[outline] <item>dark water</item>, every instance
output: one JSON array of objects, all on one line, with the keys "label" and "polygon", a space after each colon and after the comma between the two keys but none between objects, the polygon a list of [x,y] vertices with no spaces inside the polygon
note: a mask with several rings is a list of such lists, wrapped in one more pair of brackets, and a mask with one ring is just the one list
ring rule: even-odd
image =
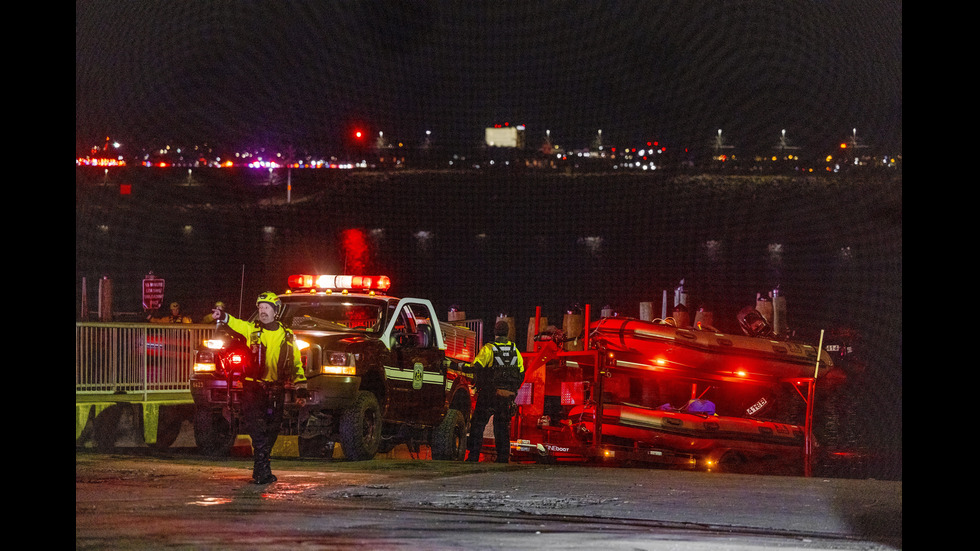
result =
[{"label": "dark water", "polygon": [[[542,315],[557,323],[572,304],[591,305],[594,319],[605,305],[626,316],[639,316],[639,302],[650,301],[659,316],[664,289],[672,293],[683,279],[690,305],[712,311],[718,329],[738,333],[734,313],[777,286],[789,305],[788,325],[800,339],[816,344],[821,330],[853,330],[854,359],[867,368],[842,390],[821,399],[826,438],[900,454],[902,382],[902,174],[858,172],[843,175],[792,177],[644,174],[557,174],[537,172],[414,172],[370,174],[323,170],[280,172],[206,169],[155,169],[135,168],[76,170],[76,316],[81,299],[81,280],[86,277],[93,310],[100,276],[113,279],[114,311],[141,312],[141,280],[150,271],[166,279],[166,302],[177,300],[197,320],[216,299],[224,300],[233,314],[250,313],[255,295],[264,290],[282,290],[290,273],[383,273],[393,278],[392,294],[429,297],[441,312],[456,304],[473,317],[491,321],[498,313],[512,314],[521,325],[541,307]],[[119,194],[122,184],[131,185],[131,194]],[[287,204],[286,177],[293,183]]]}]

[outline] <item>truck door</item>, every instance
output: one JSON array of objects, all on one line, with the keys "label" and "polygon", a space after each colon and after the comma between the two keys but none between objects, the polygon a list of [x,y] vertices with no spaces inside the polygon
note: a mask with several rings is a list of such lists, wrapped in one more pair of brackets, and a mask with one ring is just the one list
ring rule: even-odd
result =
[{"label": "truck door", "polygon": [[406,303],[398,314],[393,336],[392,357],[396,366],[385,366],[393,398],[390,405],[397,419],[431,425],[437,423],[441,418],[446,396],[446,376],[443,366],[444,352],[436,346],[433,323],[438,323],[431,318],[426,305],[419,303]]}]

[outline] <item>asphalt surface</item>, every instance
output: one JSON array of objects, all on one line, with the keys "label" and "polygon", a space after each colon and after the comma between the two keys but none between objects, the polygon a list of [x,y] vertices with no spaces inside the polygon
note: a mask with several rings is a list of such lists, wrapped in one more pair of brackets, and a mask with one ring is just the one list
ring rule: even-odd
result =
[{"label": "asphalt surface", "polygon": [[889,481],[724,474],[595,466],[440,462],[398,454],[363,462],[275,458],[272,465],[279,481],[264,487],[252,484],[250,457],[204,458],[191,451],[142,451],[111,454],[76,449],[76,549],[402,549],[425,550],[472,549],[558,549],[577,550],[664,549],[703,550],[796,549],[876,550],[902,548],[902,481]]}]

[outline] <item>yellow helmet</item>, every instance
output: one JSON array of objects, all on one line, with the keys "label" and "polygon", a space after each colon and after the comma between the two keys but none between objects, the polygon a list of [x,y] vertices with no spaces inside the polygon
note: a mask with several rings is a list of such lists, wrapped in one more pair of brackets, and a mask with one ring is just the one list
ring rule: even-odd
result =
[{"label": "yellow helmet", "polygon": [[280,313],[281,313],[282,303],[277,294],[273,292],[263,292],[258,297],[256,301],[256,306],[262,303],[268,303],[275,309],[277,318]]}]

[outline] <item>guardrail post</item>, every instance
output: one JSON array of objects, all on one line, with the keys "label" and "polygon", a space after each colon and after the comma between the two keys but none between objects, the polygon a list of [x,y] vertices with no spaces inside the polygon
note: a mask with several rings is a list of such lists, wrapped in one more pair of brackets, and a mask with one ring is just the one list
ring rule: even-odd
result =
[{"label": "guardrail post", "polygon": [[144,327],[141,329],[142,335],[142,340],[143,344],[142,351],[142,371],[143,393],[143,397],[144,401],[148,399],[148,342],[149,332],[148,328]]}]

